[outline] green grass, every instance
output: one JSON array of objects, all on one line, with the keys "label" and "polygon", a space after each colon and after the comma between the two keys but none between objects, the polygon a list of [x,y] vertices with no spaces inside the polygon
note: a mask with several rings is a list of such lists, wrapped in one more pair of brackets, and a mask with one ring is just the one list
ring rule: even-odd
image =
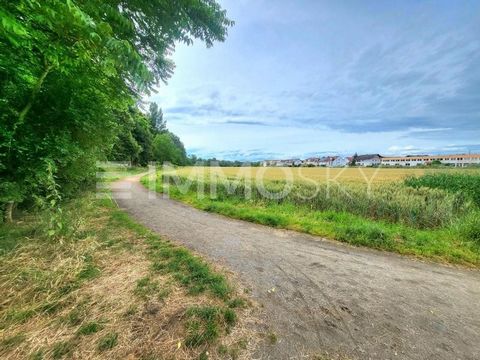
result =
[{"label": "green grass", "polygon": [[[433,259],[439,261],[476,266],[480,265],[480,242],[478,238],[480,231],[480,218],[478,210],[471,206],[466,214],[462,212],[453,216],[450,222],[441,226],[419,228],[414,226],[410,226],[400,221],[389,221],[385,219],[375,219],[352,213],[348,211],[322,209],[298,202],[292,201],[288,198],[284,201],[270,201],[258,198],[246,200],[242,197],[242,190],[237,189],[233,194],[221,191],[218,198],[198,197],[193,185],[188,192],[181,192],[176,186],[170,185],[169,194],[172,198],[180,200],[200,209],[211,212],[219,213],[230,217],[279,228],[291,229],[334,239],[357,246],[364,246],[372,248]],[[157,184],[157,191],[163,191],[162,184]],[[440,199],[447,195],[443,193],[437,193]],[[141,182],[146,185],[148,181],[144,177]],[[462,209],[462,203],[457,206]]]},{"label": "green grass", "polygon": [[152,296],[153,296],[161,294],[158,282],[154,281],[149,277],[145,277],[137,281],[137,283],[136,287],[134,291],[135,294],[145,300]]},{"label": "green grass", "polygon": [[27,223],[23,226],[18,226],[15,224],[5,224],[0,222],[0,257],[10,252],[20,245],[24,243],[28,237],[34,236],[36,228],[32,223]]},{"label": "green grass", "polygon": [[157,283],[151,279],[155,273],[172,276],[177,282],[187,289],[191,296],[207,293],[221,301],[222,305],[189,308],[186,313],[187,321],[185,325],[187,334],[185,340],[185,346],[195,348],[205,344],[214,344],[221,335],[228,332],[237,322],[237,316],[235,309],[246,305],[245,300],[234,296],[234,292],[224,275],[217,272],[206,262],[186,249],[175,245],[165,240],[131,219],[128,215],[119,210],[112,213],[112,223],[121,224],[142,235],[148,245],[148,255],[152,263],[151,274],[139,280],[134,291],[135,295],[145,299],[155,297],[161,300],[169,289],[161,289]]},{"label": "green grass", "polygon": [[52,358],[55,359],[60,359],[67,356],[73,352],[76,345],[73,341],[61,341],[63,342],[58,342],[53,346],[52,351]]},{"label": "green grass", "polygon": [[234,310],[230,308],[226,308],[215,306],[196,306],[188,309],[186,313],[188,319],[187,324],[187,334],[185,342],[186,346],[191,347],[197,347],[206,344],[210,344],[216,341],[221,333],[224,331],[228,331],[237,323],[237,316]]},{"label": "green grass", "polygon": [[103,328],[103,326],[97,322],[90,322],[83,325],[78,329],[77,334],[82,335],[90,335],[95,333],[99,331]]},{"label": "green grass", "polygon": [[456,194],[460,194],[473,201],[478,206],[480,206],[480,175],[472,173],[467,173],[463,174],[457,173],[440,173],[436,174],[430,174],[417,177],[412,177],[408,178],[404,181],[406,185],[415,188],[431,188],[442,189]]},{"label": "green grass", "polygon": [[101,165],[98,169],[98,173],[102,178],[105,183],[107,183],[115,181],[125,177],[140,174],[148,171],[148,167],[137,167],[133,166],[131,167],[118,165],[114,163],[106,163]]},{"label": "green grass", "polygon": [[[214,271],[211,266],[199,257],[194,255],[188,250],[164,240],[141,225],[132,220],[128,215],[119,210],[113,212],[112,218],[115,223],[119,223],[143,235],[147,244],[149,245],[149,257],[152,261],[152,270],[164,274],[171,274],[181,284],[187,288],[192,295],[200,294],[207,291],[213,295],[221,299],[228,300],[232,292],[232,289],[224,276]],[[141,283],[139,288],[146,287],[147,284]]]},{"label": "green grass", "polygon": [[118,343],[118,334],[114,332],[112,332],[107,334],[101,338],[99,340],[97,348],[100,352],[103,352],[111,349],[117,345]]},{"label": "green grass", "polygon": [[[97,351],[102,352],[114,348],[120,339],[117,335],[124,331],[121,324],[138,321],[136,316],[146,303],[162,301],[172,295],[188,299],[187,303],[198,303],[201,309],[203,302],[212,303],[218,313],[214,320],[195,311],[187,315],[185,309],[178,320],[190,336],[191,354],[198,354],[213,345],[237,323],[237,309],[245,305],[245,301],[237,296],[224,275],[218,272],[204,260],[182,247],[165,240],[133,220],[109,199],[94,200],[91,193],[88,198],[75,199],[63,205],[64,224],[88,224],[78,229],[67,231],[55,240],[44,233],[45,217],[41,214],[29,214],[13,225],[0,224],[0,236],[11,239],[11,245],[0,250],[0,276],[6,293],[14,290],[0,311],[0,328],[4,339],[0,346],[3,355],[14,352],[17,347],[28,349],[31,340],[35,342],[41,339],[42,330],[33,328],[38,324],[43,324],[49,330],[63,328],[70,335],[66,339],[41,350],[31,348],[30,357],[66,358],[82,352],[83,338],[103,330],[107,325],[110,332],[101,338],[97,344]],[[118,313],[121,321],[114,321],[115,313],[109,313],[112,309],[104,308],[94,294],[82,295],[81,290],[86,284],[104,276],[110,276],[110,271],[104,271],[105,256],[115,258],[118,254],[124,257],[130,254],[140,255],[151,262],[147,275],[132,284],[131,305]],[[97,321],[88,318],[102,310],[107,320]],[[195,343],[205,343],[206,347],[196,348]],[[185,334],[175,326],[178,336]],[[196,336],[192,331],[196,326],[199,330]],[[180,285],[185,290],[177,291]],[[181,343],[188,342],[186,336]],[[202,294],[197,300],[194,296]]]},{"label": "green grass", "polygon": [[16,347],[22,343],[26,340],[26,335],[22,333],[20,333],[5,339],[0,342],[0,349],[6,349]]},{"label": "green grass", "polygon": [[206,343],[210,343],[217,339],[220,333],[218,324],[220,313],[220,309],[216,307],[194,307],[187,310],[187,315],[188,319],[187,326],[187,336],[185,342],[186,346],[191,347],[196,347]]}]

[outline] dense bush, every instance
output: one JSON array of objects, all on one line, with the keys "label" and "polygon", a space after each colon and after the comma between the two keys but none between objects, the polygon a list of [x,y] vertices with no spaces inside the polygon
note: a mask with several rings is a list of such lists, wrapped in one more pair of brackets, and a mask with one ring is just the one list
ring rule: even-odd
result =
[{"label": "dense bush", "polygon": [[147,120],[138,112],[139,100],[171,75],[175,66],[169,58],[176,44],[183,42],[189,44],[196,38],[210,46],[215,41],[224,40],[231,22],[222,8],[214,0],[186,1],[177,2],[153,0],[100,1],[96,0],[71,1],[59,0],[18,0],[0,2],[0,208],[6,212],[8,221],[15,203],[46,194],[48,190],[40,181],[51,172],[63,195],[77,190],[95,177],[95,164],[110,154],[115,158],[146,164],[150,155],[148,149],[152,142],[148,127],[163,131],[161,113],[157,110],[156,115]]}]

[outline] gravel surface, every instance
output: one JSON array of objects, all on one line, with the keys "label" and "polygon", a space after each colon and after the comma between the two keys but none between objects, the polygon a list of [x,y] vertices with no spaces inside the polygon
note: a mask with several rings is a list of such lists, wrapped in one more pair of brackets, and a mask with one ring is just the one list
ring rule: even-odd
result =
[{"label": "gravel surface", "polygon": [[195,250],[212,261],[222,264],[237,274],[241,280],[251,288],[253,297],[264,307],[267,323],[278,340],[274,345],[263,344],[257,349],[256,357],[263,359],[287,359],[310,358],[326,352],[335,358],[339,356],[354,359],[469,359],[480,360],[480,271],[457,268],[422,262],[393,254],[358,248],[300,233],[275,229],[204,212],[148,191],[139,182],[139,175],[112,184],[114,195],[119,205],[140,222],[161,235]]}]

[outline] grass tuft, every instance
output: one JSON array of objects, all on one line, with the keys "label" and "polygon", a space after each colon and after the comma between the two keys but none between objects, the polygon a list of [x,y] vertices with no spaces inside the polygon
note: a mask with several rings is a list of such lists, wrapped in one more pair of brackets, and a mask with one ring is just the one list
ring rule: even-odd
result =
[{"label": "grass tuft", "polygon": [[58,342],[53,346],[52,351],[52,358],[55,359],[60,359],[72,353],[75,347],[75,344],[71,341],[61,341],[63,342]]},{"label": "grass tuft", "polygon": [[103,328],[103,326],[97,322],[90,322],[88,323],[83,325],[78,329],[77,334],[82,335],[90,335],[95,333],[99,331]]},{"label": "grass tuft", "polygon": [[218,307],[212,307],[206,306],[204,307],[193,307],[187,310],[186,314],[189,319],[187,323],[187,334],[185,342],[187,347],[197,347],[201,345],[214,342],[218,337],[220,333],[219,324],[219,317],[221,312]]},{"label": "grass tuft", "polygon": [[0,342],[0,349],[6,349],[15,348],[26,340],[26,335],[22,333],[20,333],[5,339]]},{"label": "grass tuft", "polygon": [[103,352],[111,349],[117,345],[118,341],[118,334],[114,332],[112,332],[107,334],[99,340],[97,348],[100,352]]}]

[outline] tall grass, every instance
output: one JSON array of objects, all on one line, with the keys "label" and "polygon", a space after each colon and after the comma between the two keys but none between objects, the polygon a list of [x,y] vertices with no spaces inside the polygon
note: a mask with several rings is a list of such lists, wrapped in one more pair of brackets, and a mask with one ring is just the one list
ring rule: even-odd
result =
[{"label": "tall grass", "polygon": [[270,194],[281,193],[287,185],[282,181],[266,181],[261,188],[249,183],[249,179],[222,179],[216,182],[188,179],[184,177],[172,177],[170,173],[167,177],[157,177],[156,183],[147,177],[142,178],[143,184],[159,192],[167,192],[171,197],[188,203],[202,210],[219,213],[231,217],[279,228],[291,229],[334,239],[354,245],[363,246],[449,262],[466,264],[476,266],[480,265],[480,211],[472,199],[464,193],[435,188],[422,187],[414,188],[403,183],[375,185],[369,193],[368,187],[357,184],[340,185],[324,183],[315,186],[298,182],[292,184],[286,196],[280,197],[265,196],[268,191]]},{"label": "tall grass", "polygon": [[471,199],[476,205],[480,207],[480,174],[438,173],[439,174],[431,174],[418,177],[409,177],[404,181],[407,186],[418,189],[422,188],[441,189],[456,194],[461,194],[466,197]]},{"label": "tall grass", "polygon": [[449,192],[443,189],[417,188],[406,186],[400,183],[391,183],[379,184],[370,189],[365,186],[358,184],[321,183],[314,185],[303,183],[295,183],[289,186],[285,181],[266,181],[260,186],[256,186],[243,178],[234,180],[222,179],[213,182],[207,181],[189,180],[183,177],[164,176],[164,181],[179,188],[189,186],[191,192],[200,189],[207,196],[212,196],[217,200],[235,199],[240,201],[247,200],[261,205],[270,204],[290,204],[303,207],[315,211],[328,211],[345,212],[375,220],[383,220],[393,223],[398,223],[418,228],[435,228],[449,226],[473,210],[474,205],[465,194]]}]

